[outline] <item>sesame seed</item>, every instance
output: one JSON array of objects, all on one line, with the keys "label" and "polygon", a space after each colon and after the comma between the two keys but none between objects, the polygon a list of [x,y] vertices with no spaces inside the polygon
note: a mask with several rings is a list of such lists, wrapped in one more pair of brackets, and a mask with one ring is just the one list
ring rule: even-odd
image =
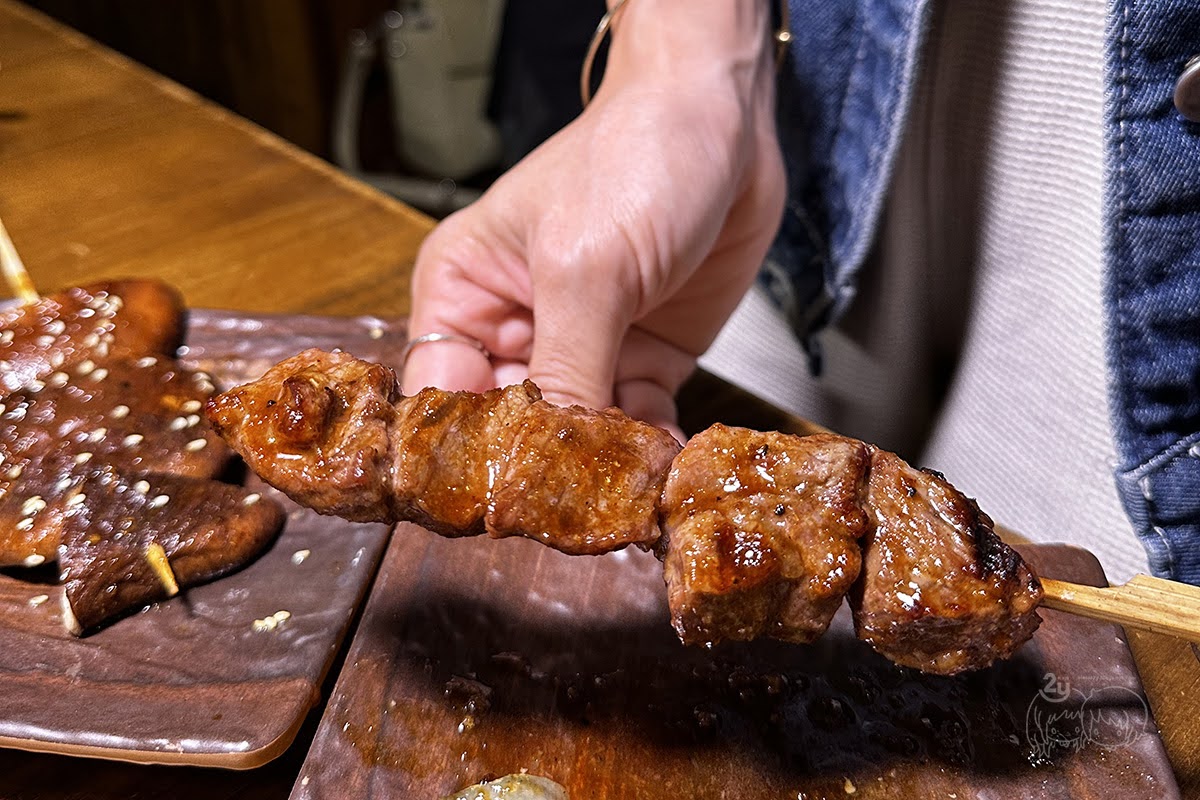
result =
[{"label": "sesame seed", "polygon": [[110,416],[115,419],[121,419],[125,417],[129,414],[130,410],[128,406],[122,404],[114,407],[110,413]]},{"label": "sesame seed", "polygon": [[278,627],[279,621],[273,616],[268,616],[261,619],[256,619],[252,625],[253,630],[257,632],[272,631]]},{"label": "sesame seed", "polygon": [[207,444],[207,439],[195,439],[190,441],[185,445],[185,449],[190,452],[197,452],[205,448]]},{"label": "sesame seed", "polygon": [[25,500],[22,506],[21,516],[31,516],[39,512],[45,508],[47,504],[42,497],[38,495],[34,495]]},{"label": "sesame seed", "polygon": [[139,480],[133,485],[133,489],[140,494],[145,495],[148,493],[150,486],[148,482],[144,480]]},{"label": "sesame seed", "polygon": [[6,361],[0,361],[0,372],[9,372],[12,368],[10,363]]},{"label": "sesame seed", "polygon": [[107,433],[107,428],[101,427],[91,432],[89,439],[94,442],[99,442],[103,440]]},{"label": "sesame seed", "polygon": [[92,349],[99,343],[99,335],[93,332],[84,338],[81,343],[85,349]]},{"label": "sesame seed", "polygon": [[8,469],[5,475],[8,480],[16,480],[23,473],[24,466],[20,464],[17,464]]},{"label": "sesame seed", "polygon": [[110,298],[110,304],[114,311],[119,310],[123,305],[123,301],[121,297],[115,295]]},{"label": "sesame seed", "polygon": [[173,419],[169,426],[170,430],[181,430],[188,425],[185,417],[178,417]]},{"label": "sesame seed", "polygon": [[78,316],[84,318],[88,318],[92,317],[95,313],[94,309],[86,307],[81,309],[77,312]]},{"label": "sesame seed", "polygon": [[26,406],[19,406],[6,414],[6,418],[16,421],[23,420],[27,412]]},{"label": "sesame seed", "polygon": [[86,375],[94,371],[95,367],[95,363],[91,359],[81,362],[76,369],[77,374]]},{"label": "sesame seed", "polygon": [[104,368],[99,368],[94,371],[91,376],[93,381],[101,381],[105,379],[109,373],[108,369]]},{"label": "sesame seed", "polygon": [[65,357],[62,352],[53,352],[49,360],[52,369],[58,369],[64,363]]},{"label": "sesame seed", "polygon": [[150,356],[144,357],[135,362],[137,367],[142,368],[147,368],[153,366],[157,363],[157,358]]},{"label": "sesame seed", "polygon": [[64,386],[68,381],[69,379],[66,373],[59,371],[50,375],[47,381],[48,385],[57,388]]},{"label": "sesame seed", "polygon": [[[95,350],[96,355],[100,357],[106,357],[109,353],[109,342],[111,341],[111,337],[102,337],[101,341],[96,345]],[[102,378],[96,378],[96,380],[100,380]],[[107,370],[103,371],[107,374]]]},{"label": "sesame seed", "polygon": [[57,336],[65,332],[65,323],[61,320],[54,320],[47,325],[46,329],[48,333]]},{"label": "sesame seed", "polygon": [[73,481],[71,477],[63,477],[55,485],[55,493],[61,493],[67,490],[72,485]]},{"label": "sesame seed", "polygon": [[25,517],[16,524],[16,529],[22,531],[27,531],[32,529],[34,524],[33,518]]},{"label": "sesame seed", "polygon": [[168,495],[157,495],[147,504],[152,508],[159,508],[166,505],[170,499]]},{"label": "sesame seed", "polygon": [[12,330],[4,330],[0,335],[0,343],[4,344],[8,344],[12,342],[14,337],[14,334]]},{"label": "sesame seed", "polygon": [[383,328],[377,325],[374,325],[369,328],[368,333],[371,339],[377,340],[383,337],[384,333]]},{"label": "sesame seed", "polygon": [[255,504],[261,499],[261,495],[257,493],[252,493],[243,499],[242,503],[247,506]]},{"label": "sesame seed", "polygon": [[182,404],[181,409],[182,411],[190,413],[199,411],[202,405],[200,401],[193,399],[194,400],[189,400]]},{"label": "sesame seed", "polygon": [[193,375],[193,380],[197,382],[205,382],[211,380],[211,376],[209,373],[202,371],[198,371]]},{"label": "sesame seed", "polygon": [[40,392],[46,385],[41,381],[34,379],[25,387],[27,392],[34,393]]},{"label": "sesame seed", "polygon": [[54,344],[56,340],[55,337],[47,335],[42,335],[37,337],[36,341],[38,346],[44,348],[48,348]]},{"label": "sesame seed", "polygon": [[0,403],[0,414],[3,414],[6,410],[6,405],[2,403]]},{"label": "sesame seed", "polygon": [[287,610],[280,610],[276,612],[271,616],[279,623],[282,623],[291,617],[291,612]]},{"label": "sesame seed", "polygon": [[124,438],[123,443],[123,447],[133,447],[141,443],[144,439],[143,435],[134,433],[129,435]]},{"label": "sesame seed", "polygon": [[195,414],[190,414],[186,419],[186,427],[190,428],[194,426],[199,423],[200,417]]},{"label": "sesame seed", "polygon": [[80,505],[86,501],[86,494],[79,492],[70,497],[67,501],[67,507],[74,507]]},{"label": "sesame seed", "polygon": [[44,556],[40,554],[32,554],[24,559],[22,563],[24,567],[31,568],[42,565],[46,560]]},{"label": "sesame seed", "polygon": [[308,558],[311,553],[310,549],[302,549],[294,552],[291,557],[291,562],[295,565],[300,565]]},{"label": "sesame seed", "polygon": [[41,605],[49,600],[49,596],[45,594],[41,594],[33,597],[28,601],[29,605],[33,607],[36,607]]},{"label": "sesame seed", "polygon": [[93,454],[90,452],[82,452],[76,455],[74,460],[76,464],[82,464],[87,462],[91,459]]}]

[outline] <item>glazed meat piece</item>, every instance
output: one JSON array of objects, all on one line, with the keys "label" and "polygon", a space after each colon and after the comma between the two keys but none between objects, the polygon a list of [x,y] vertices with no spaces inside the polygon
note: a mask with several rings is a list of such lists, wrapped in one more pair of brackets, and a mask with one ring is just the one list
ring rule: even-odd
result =
[{"label": "glazed meat piece", "polygon": [[444,535],[525,535],[568,553],[600,553],[636,542],[648,546],[658,538],[657,503],[667,466],[678,448],[668,433],[633,420],[614,410],[600,413],[578,408],[560,409],[543,402],[532,382],[479,394],[426,389],[412,397],[401,398],[393,371],[343,354],[309,350],[275,366],[259,380],[211,399],[206,412],[217,430],[260,476],[298,501],[318,511],[360,521],[414,521]]},{"label": "glazed meat piece", "polygon": [[215,477],[233,455],[199,415],[202,407],[215,388],[206,374],[185,370],[163,357],[146,356],[133,360],[109,360],[103,368],[87,361],[59,370],[0,401],[0,517],[0,566],[23,564],[35,565],[55,558],[65,500],[88,463],[106,463],[129,472],[149,471],[197,477]]},{"label": "glazed meat piece", "polygon": [[539,400],[526,411],[496,481],[487,510],[487,530],[492,537],[523,536],[542,542],[568,554],[599,554],[634,544],[648,548],[659,540],[658,508],[668,468],[681,447],[668,432],[633,419],[618,410],[593,411],[576,406],[561,408]]},{"label": "glazed meat piece", "polygon": [[150,544],[161,545],[180,588],[196,584],[233,571],[257,556],[279,531],[285,517],[277,504],[245,489],[204,479],[158,475],[124,475],[104,464],[88,471],[70,497],[84,499],[69,503],[59,555],[60,574],[64,587],[64,624],[77,635],[127,611],[167,597],[167,593],[146,556]]},{"label": "glazed meat piece", "polygon": [[715,425],[691,439],[673,463],[663,496],[665,551],[664,568],[673,625],[684,644],[706,644],[726,639],[747,640],[766,635],[795,642],[811,642],[823,633],[860,571],[860,539],[867,531],[867,518],[862,506],[869,455],[868,447],[860,441],[831,435],[801,437]]},{"label": "glazed meat piece", "polygon": [[278,364],[258,380],[211,398],[205,411],[215,430],[240,454],[257,474],[298,502],[320,512],[358,521],[392,521],[390,430],[396,426],[395,405],[401,396],[395,374],[386,367],[361,361],[345,353],[310,349]]},{"label": "glazed meat piece", "polygon": [[16,306],[0,311],[0,397],[46,379],[53,373],[84,361],[100,362],[109,358],[173,354],[180,340],[183,308],[178,294],[160,282],[147,280],[120,280],[69,289],[30,304]]},{"label": "glazed meat piece", "polygon": [[874,450],[866,502],[872,529],[866,540],[862,577],[851,596],[857,635],[894,662],[932,673],[949,674],[985,667],[998,658],[1005,658],[1031,637],[1041,621],[1036,612],[1042,593],[1038,579],[1017,553],[995,536],[990,519],[937,473],[915,469],[890,452]]}]

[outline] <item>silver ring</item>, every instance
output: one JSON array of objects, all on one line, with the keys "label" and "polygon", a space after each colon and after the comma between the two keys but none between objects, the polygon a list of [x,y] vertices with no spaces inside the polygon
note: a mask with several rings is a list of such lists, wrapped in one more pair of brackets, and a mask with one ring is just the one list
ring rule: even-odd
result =
[{"label": "silver ring", "polygon": [[405,366],[412,351],[417,347],[423,344],[439,342],[454,342],[464,344],[474,348],[486,358],[490,359],[491,354],[479,340],[463,335],[443,333],[428,333],[409,341],[402,350],[400,358],[401,366]]}]

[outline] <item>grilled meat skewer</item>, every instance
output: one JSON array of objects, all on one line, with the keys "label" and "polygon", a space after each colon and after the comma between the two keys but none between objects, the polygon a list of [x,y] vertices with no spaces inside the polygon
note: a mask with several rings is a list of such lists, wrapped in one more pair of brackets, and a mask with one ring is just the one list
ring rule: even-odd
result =
[{"label": "grilled meat skewer", "polygon": [[800,437],[715,425],[681,449],[668,434],[610,409],[603,412],[549,406],[531,383],[478,394],[427,389],[404,398],[391,371],[344,354],[309,350],[277,365],[258,381],[214,397],[205,409],[215,428],[260,476],[306,506],[360,520],[417,522],[443,535],[524,535],[573,554],[608,552],[632,544],[654,548],[663,560],[673,625],[685,644],[770,636],[803,643],[819,636],[849,593],[859,636],[896,662],[943,675],[978,668],[1010,654],[1037,629],[1041,584],[1018,554],[994,536],[990,520],[940,476],[912,468],[893,454],[836,434]]}]

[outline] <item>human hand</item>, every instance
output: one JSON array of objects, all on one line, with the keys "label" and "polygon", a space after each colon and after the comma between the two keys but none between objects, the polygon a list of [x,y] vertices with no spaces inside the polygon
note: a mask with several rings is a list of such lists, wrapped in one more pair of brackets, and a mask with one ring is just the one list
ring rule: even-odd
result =
[{"label": "human hand", "polygon": [[[406,394],[428,385],[477,391],[532,378],[551,402],[600,408],[615,403],[634,416],[674,428],[674,394],[750,285],[777,227],[783,204],[784,176],[774,129],[773,67],[760,2],[745,5],[735,20],[689,20],[703,37],[723,29],[730,42],[662,41],[650,16],[685,8],[670,0],[636,0],[623,10],[603,85],[583,114],[506,174],[478,202],[441,223],[420,250],[413,281],[412,337],[434,332],[458,334],[479,340],[491,353],[490,360],[466,344],[447,342],[413,349],[403,377]],[[672,45],[685,50],[689,58],[671,56]],[[674,36],[688,37],[689,30],[676,28]]]}]

